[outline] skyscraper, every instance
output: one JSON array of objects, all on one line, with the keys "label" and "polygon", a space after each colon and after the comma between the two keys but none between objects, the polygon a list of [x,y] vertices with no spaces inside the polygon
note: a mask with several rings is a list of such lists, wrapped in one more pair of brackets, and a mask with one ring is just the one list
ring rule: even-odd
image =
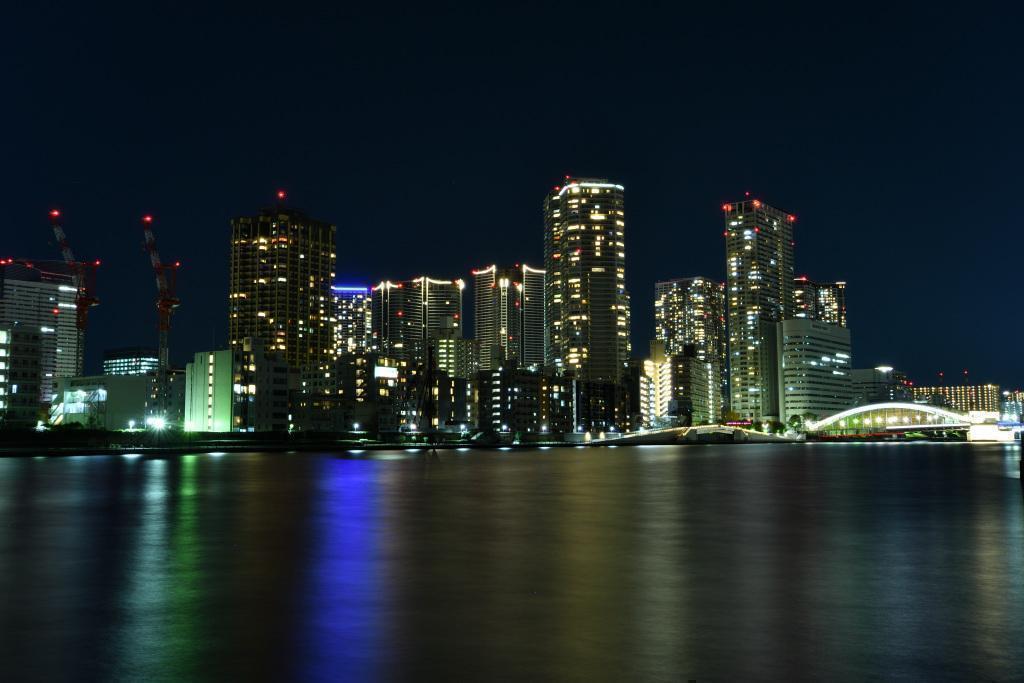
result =
[{"label": "skyscraper", "polygon": [[336,354],[351,353],[367,350],[369,347],[372,325],[370,288],[365,286],[333,285],[332,290],[334,302],[334,338]]},{"label": "skyscraper", "polygon": [[541,366],[544,362],[544,311],[543,304],[545,271],[518,264],[510,268],[500,268],[496,265],[474,270],[475,336],[480,348],[480,368],[487,371],[508,360],[515,360],[522,366]]},{"label": "skyscraper", "polygon": [[520,265],[522,286],[520,315],[521,323],[520,358],[522,366],[542,368],[545,363],[545,335],[546,323],[545,300],[546,270],[533,268],[525,264]]},{"label": "skyscraper", "polygon": [[57,378],[81,375],[83,354],[78,346],[84,342],[84,335],[77,329],[75,300],[77,291],[74,277],[63,263],[46,261],[29,264],[8,260],[0,263],[0,325],[21,327],[40,334],[39,362],[40,376],[37,384],[40,403],[49,403],[52,397],[54,382]]},{"label": "skyscraper", "polygon": [[655,287],[655,312],[656,338],[663,342],[666,355],[670,357],[682,354],[687,346],[693,346],[695,357],[700,361],[711,365],[710,372],[712,380],[706,383],[710,394],[705,401],[712,418],[716,420],[722,417],[724,402],[728,395],[728,379],[726,359],[725,306],[724,284],[705,277],[695,277],[656,282]]},{"label": "skyscraper", "polygon": [[846,283],[842,281],[830,282],[815,282],[804,276],[794,277],[794,309],[793,318],[805,318],[843,327],[847,327],[846,306]]},{"label": "skyscraper", "polygon": [[572,371],[582,380],[620,381],[630,355],[630,322],[629,299],[625,284],[625,222],[623,186],[601,179],[567,178],[564,186],[555,187],[547,196],[544,204],[545,226],[545,267],[548,277],[545,294],[547,337],[545,364],[555,369]]},{"label": "skyscraper", "polygon": [[[443,280],[423,276],[402,282],[383,281],[373,288],[371,296],[372,320],[372,343],[373,349],[393,358],[406,361],[413,365],[423,363],[426,358],[426,346],[429,340],[438,336],[443,327],[454,325],[454,335],[462,337],[462,296],[465,285],[463,279]],[[451,321],[446,324],[446,317]]]},{"label": "skyscraper", "polygon": [[229,343],[232,350],[241,351],[244,338],[262,339],[268,352],[280,352],[289,366],[299,369],[320,366],[329,361],[333,355],[332,302],[331,286],[335,268],[335,226],[309,217],[300,211],[280,205],[262,210],[258,215],[239,217],[231,220],[232,232],[229,297]]},{"label": "skyscraper", "polygon": [[728,312],[730,408],[742,418],[755,419],[779,416],[776,387],[776,323],[793,316],[793,232],[794,216],[761,201],[747,197],[740,201],[723,205],[725,228]]}]

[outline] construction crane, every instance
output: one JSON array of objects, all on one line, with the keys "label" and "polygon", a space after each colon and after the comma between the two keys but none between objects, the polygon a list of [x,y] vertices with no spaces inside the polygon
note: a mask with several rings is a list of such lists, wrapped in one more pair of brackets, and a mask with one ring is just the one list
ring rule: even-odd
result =
[{"label": "construction crane", "polygon": [[176,274],[181,262],[163,263],[157,250],[155,237],[152,228],[153,216],[147,215],[142,218],[145,241],[145,248],[149,255],[156,280],[157,290],[156,306],[158,313],[158,325],[159,337],[157,383],[158,405],[162,413],[166,412],[168,388],[167,383],[167,374],[169,363],[169,335],[171,315],[181,302],[176,295]]},{"label": "construction crane", "polygon": [[71,273],[76,291],[75,301],[77,338],[76,351],[76,374],[82,374],[84,366],[84,339],[89,309],[100,303],[95,291],[95,273],[100,264],[98,259],[91,262],[77,261],[71,249],[61,224],[61,212],[56,209],[52,209],[49,214],[53,232],[61,250],[64,261]]}]

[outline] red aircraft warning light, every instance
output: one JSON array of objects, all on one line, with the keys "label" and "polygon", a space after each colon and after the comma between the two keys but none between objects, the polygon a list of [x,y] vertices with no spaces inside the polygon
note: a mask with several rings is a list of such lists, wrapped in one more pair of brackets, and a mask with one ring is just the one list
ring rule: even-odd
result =
[{"label": "red aircraft warning light", "polygon": [[276,192],[276,196],[278,200],[282,200],[286,199],[287,195],[285,191],[283,190],[279,190]]}]

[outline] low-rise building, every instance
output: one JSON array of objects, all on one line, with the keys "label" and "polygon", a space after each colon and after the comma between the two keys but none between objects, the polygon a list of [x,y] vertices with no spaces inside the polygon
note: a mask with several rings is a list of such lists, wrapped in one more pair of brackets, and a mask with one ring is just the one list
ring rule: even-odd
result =
[{"label": "low-rise building", "polygon": [[292,374],[282,355],[268,350],[260,339],[246,338],[233,349],[196,353],[192,362],[187,364],[185,376],[185,430],[192,432],[241,432],[286,431],[289,427],[289,390],[292,383]]},{"label": "low-rise building", "polygon": [[490,370],[483,370],[478,373],[476,392],[478,403],[478,427],[482,430],[514,435],[537,434],[558,434],[574,431],[575,419],[575,382],[540,370],[535,366],[521,367],[514,359]]},{"label": "low-rise building", "polygon": [[104,351],[103,368],[103,375],[143,375],[157,371],[159,364],[158,352],[155,348],[141,347],[128,347],[124,348],[112,349]]},{"label": "low-rise building", "polygon": [[146,375],[99,375],[77,377],[57,378],[49,412],[50,426],[61,426],[78,425],[84,428],[115,431],[136,428],[141,428],[146,425],[146,405],[152,389],[153,377]]},{"label": "low-rise building", "polygon": [[301,431],[347,432],[362,431],[375,433],[398,431],[398,407],[404,392],[407,366],[405,362],[374,352],[341,353],[332,363],[316,370],[308,370],[303,373],[300,386],[293,394],[292,407],[294,429]]},{"label": "low-rise building", "polygon": [[1017,389],[1012,390],[1003,390],[1000,406],[1000,414],[1002,420],[1019,422],[1024,414],[1024,391]]}]

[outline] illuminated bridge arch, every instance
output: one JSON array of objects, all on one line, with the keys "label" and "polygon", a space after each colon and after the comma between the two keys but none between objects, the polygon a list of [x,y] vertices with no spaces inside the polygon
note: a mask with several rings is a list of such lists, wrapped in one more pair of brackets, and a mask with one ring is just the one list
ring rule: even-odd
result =
[{"label": "illuminated bridge arch", "polygon": [[971,425],[967,416],[950,410],[930,405],[896,402],[887,402],[866,405],[846,410],[819,421],[806,423],[807,432],[843,435],[922,430],[965,429]]}]

